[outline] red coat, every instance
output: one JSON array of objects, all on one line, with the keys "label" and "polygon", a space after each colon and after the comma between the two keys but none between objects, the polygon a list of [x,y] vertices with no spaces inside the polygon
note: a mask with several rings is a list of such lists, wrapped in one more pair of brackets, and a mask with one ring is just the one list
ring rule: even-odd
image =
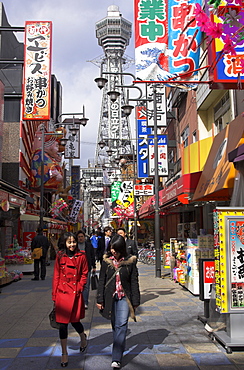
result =
[{"label": "red coat", "polygon": [[84,302],[82,292],[87,280],[88,270],[87,258],[84,251],[77,250],[74,257],[70,258],[66,254],[58,253],[55,262],[53,279],[52,296],[53,301],[55,301],[56,315],[56,321],[62,323],[78,322],[81,319],[85,317],[85,313]]}]

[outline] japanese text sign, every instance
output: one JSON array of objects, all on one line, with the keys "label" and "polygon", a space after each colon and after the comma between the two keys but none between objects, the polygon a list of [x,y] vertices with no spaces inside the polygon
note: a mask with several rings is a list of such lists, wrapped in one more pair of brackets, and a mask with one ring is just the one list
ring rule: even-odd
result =
[{"label": "japanese text sign", "polygon": [[134,187],[134,196],[153,195],[154,195],[154,185],[152,184],[135,184]]},{"label": "japanese text sign", "polygon": [[52,26],[52,22],[41,22],[29,21],[25,23],[24,64],[23,90],[22,111],[22,116],[23,120],[50,120],[50,102],[51,68],[51,46]]},{"label": "japanese text sign", "polygon": [[80,166],[78,165],[75,165],[71,166],[71,194],[74,199],[79,199],[80,195]]},{"label": "japanese text sign", "polygon": [[[168,174],[168,152],[167,139],[167,135],[157,135],[158,147],[158,175],[161,176],[167,176]],[[149,142],[149,176],[154,176],[155,174],[155,161],[154,138],[150,137]]]},{"label": "japanese text sign", "polygon": [[[237,208],[223,208],[219,207],[216,211],[218,219],[218,235],[215,234],[215,241],[219,238],[219,253],[215,252],[215,269],[218,273],[217,278],[215,274],[216,286],[216,305],[222,313],[233,312],[244,312],[244,229],[244,212]],[[221,284],[220,292],[217,291],[218,284]],[[217,299],[217,292],[218,296],[218,302]]]},{"label": "japanese text sign", "polygon": [[207,300],[211,298],[212,285],[214,284],[215,278],[215,263],[214,259],[204,259],[200,258],[199,260],[200,286],[200,299],[203,300]]},{"label": "japanese text sign", "polygon": [[71,125],[67,125],[66,128],[66,137],[68,140],[65,146],[65,153],[64,158],[69,159],[79,159],[80,157],[80,129],[79,125],[73,125],[77,128],[79,128],[79,131],[74,135],[70,130]]},{"label": "japanese text sign", "polygon": [[69,221],[72,223],[76,223],[77,221],[78,216],[80,212],[81,208],[83,204],[83,201],[77,200],[75,200],[75,201],[72,208],[70,215],[70,217]]},{"label": "japanese text sign", "polygon": [[148,139],[148,135],[151,134],[152,130],[151,128],[147,126],[147,121],[145,116],[143,112],[145,112],[145,108],[140,107],[136,107],[137,127],[137,166],[138,178],[145,178],[149,176],[149,160]]},{"label": "japanese text sign", "polygon": [[[229,53],[221,54],[224,47],[224,42],[220,39],[215,38],[211,44],[211,46],[208,50],[208,54],[209,64],[215,67],[210,69],[210,79],[213,81],[211,85],[211,89],[239,89],[239,85],[244,82],[244,76],[242,72],[241,74],[242,68],[241,61],[244,61],[244,41],[242,38],[242,42],[239,42],[237,47],[235,47],[235,53]],[[216,15],[212,15],[212,21],[219,23],[223,23],[221,16],[225,8],[220,6]],[[239,7],[234,4],[232,10],[238,11],[234,18],[238,19],[238,13],[241,9],[243,12],[243,7]],[[230,7],[230,14],[231,12],[231,5]]]},{"label": "japanese text sign", "polygon": [[195,3],[200,1],[191,0],[187,1],[167,0],[134,0],[135,14],[135,46],[136,74],[137,78],[144,80],[161,80],[166,81],[171,77],[178,76],[183,73],[188,73],[181,79],[189,81],[194,78],[195,71],[199,66],[199,58],[201,34],[194,18]]}]

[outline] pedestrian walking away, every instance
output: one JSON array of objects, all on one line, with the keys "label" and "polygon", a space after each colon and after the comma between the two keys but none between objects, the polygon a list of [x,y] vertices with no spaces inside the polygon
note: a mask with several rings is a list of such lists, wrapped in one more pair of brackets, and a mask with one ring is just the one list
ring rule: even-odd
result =
[{"label": "pedestrian walking away", "polygon": [[138,258],[138,249],[136,241],[127,237],[126,230],[122,227],[121,227],[117,229],[117,234],[123,236],[126,242],[126,247],[128,255],[129,254],[134,255]]},{"label": "pedestrian walking away", "polygon": [[67,339],[68,335],[68,324],[71,323],[71,324],[80,336],[80,352],[84,352],[87,346],[86,334],[84,332],[84,328],[80,320],[85,317],[85,312],[84,301],[82,293],[87,280],[88,270],[87,258],[86,257],[85,252],[78,249],[76,236],[72,232],[67,232],[62,236],[62,240],[59,244],[60,250],[57,254],[54,269],[52,292],[52,300],[53,300],[56,313],[56,321],[60,323],[59,334],[62,350],[61,367],[66,367],[68,364]]},{"label": "pedestrian walking away", "polygon": [[99,238],[98,245],[96,252],[96,259],[102,264],[104,252],[105,254],[110,248],[110,244],[112,232],[112,228],[110,226],[106,226],[104,229],[104,235]]},{"label": "pedestrian walking away", "polygon": [[[31,280],[39,280],[39,273],[40,271],[40,276],[42,280],[45,280],[46,274],[46,260],[47,254],[50,244],[49,240],[48,239],[44,234],[43,236],[43,228],[39,227],[38,227],[37,231],[37,235],[32,239],[31,246],[31,251],[33,252],[35,248],[42,248],[42,256],[38,259],[34,259],[34,278]],[[41,266],[41,269],[39,269],[39,266]]]},{"label": "pedestrian walking away", "polygon": [[79,230],[76,235],[77,236],[78,246],[79,250],[81,250],[85,251],[87,259],[88,265],[88,272],[87,281],[84,287],[83,294],[84,301],[86,310],[88,308],[89,298],[90,285],[91,275],[91,270],[94,274],[96,271],[96,265],[94,249],[89,239],[86,239],[86,236],[84,231],[83,230]]},{"label": "pedestrian walking away", "polygon": [[120,369],[122,360],[123,353],[125,349],[127,327],[129,315],[136,321],[135,316],[135,309],[140,305],[140,295],[138,277],[138,270],[136,264],[137,260],[136,256],[132,256],[127,254],[125,239],[120,235],[116,235],[112,238],[110,250],[104,255],[99,278],[97,296],[97,306],[102,316],[111,321],[113,336],[112,361],[111,367]]}]

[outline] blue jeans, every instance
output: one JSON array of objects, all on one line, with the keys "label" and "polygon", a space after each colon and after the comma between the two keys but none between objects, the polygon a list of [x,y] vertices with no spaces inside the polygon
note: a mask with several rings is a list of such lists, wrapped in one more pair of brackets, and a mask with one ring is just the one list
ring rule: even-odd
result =
[{"label": "blue jeans", "polygon": [[88,305],[89,292],[90,288],[90,283],[91,271],[89,271],[87,277],[87,281],[85,286],[84,287],[83,293],[83,297],[85,305]]},{"label": "blue jeans", "polygon": [[114,298],[113,302],[112,315],[111,321],[113,332],[113,341],[112,358],[112,362],[117,361],[121,362],[122,357],[125,349],[126,335],[128,323],[129,311],[129,307],[127,301],[125,297],[123,297],[123,298],[119,300],[115,298]]}]

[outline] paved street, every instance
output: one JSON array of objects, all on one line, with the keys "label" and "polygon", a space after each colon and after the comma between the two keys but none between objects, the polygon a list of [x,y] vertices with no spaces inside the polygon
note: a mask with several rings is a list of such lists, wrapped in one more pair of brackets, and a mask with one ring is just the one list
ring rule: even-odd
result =
[{"label": "paved street", "polygon": [[[170,370],[185,369],[189,370],[222,369],[230,370],[239,369],[244,369],[244,352],[238,351],[228,355],[220,344],[212,342],[204,328],[202,322],[198,320],[198,315],[203,315],[203,303],[196,297],[167,277],[163,279],[154,278],[155,272],[155,267],[138,263],[140,276],[140,286],[142,298],[142,303],[137,312],[137,322],[129,322],[126,351],[123,359],[122,368],[126,370],[136,370],[159,369]],[[47,277],[45,281],[31,281],[31,275],[25,275],[22,280],[3,287],[0,297],[0,370],[33,370],[60,369],[60,347],[57,330],[53,329],[49,326],[48,315],[52,308],[51,289],[53,262],[47,269]],[[90,302],[86,317],[83,321],[89,341],[87,350],[84,354],[80,354],[78,337],[70,325],[68,342],[69,360],[68,369],[77,370],[105,370],[110,369],[112,336],[109,322],[101,317],[95,305],[95,291],[90,293]]]}]

